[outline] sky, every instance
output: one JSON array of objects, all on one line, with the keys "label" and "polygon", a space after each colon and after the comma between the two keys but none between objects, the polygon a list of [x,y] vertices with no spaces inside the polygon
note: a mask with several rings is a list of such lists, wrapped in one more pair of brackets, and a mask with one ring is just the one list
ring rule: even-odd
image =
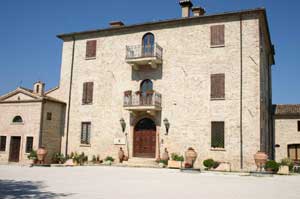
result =
[{"label": "sky", "polygon": [[[132,24],[167,19],[179,18],[182,14],[177,0],[111,0],[107,1],[101,0],[51,0],[47,1],[39,0],[1,0],[0,7],[0,96],[20,86],[31,88],[34,82],[41,80],[45,82],[47,89],[57,86],[59,84],[62,47],[62,41],[55,36],[62,33],[75,32],[108,27],[109,21],[122,20],[127,25]],[[204,7],[209,14],[247,9],[266,7],[269,21],[271,36],[276,49],[276,65],[272,66],[273,82],[273,103],[282,104],[288,103],[293,104],[300,103],[300,62],[298,61],[300,42],[300,10],[300,0],[294,0],[276,1],[274,0],[193,0],[194,5],[200,5]]]}]

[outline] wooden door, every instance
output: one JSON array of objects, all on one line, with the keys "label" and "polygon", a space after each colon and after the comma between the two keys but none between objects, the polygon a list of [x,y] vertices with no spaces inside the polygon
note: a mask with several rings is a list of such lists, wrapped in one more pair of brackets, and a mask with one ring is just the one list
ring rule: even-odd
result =
[{"label": "wooden door", "polygon": [[21,137],[11,137],[10,145],[10,149],[9,160],[11,162],[19,162],[20,149],[21,141]]},{"label": "wooden door", "polygon": [[156,131],[152,130],[142,130],[140,131],[135,131],[134,134],[134,149],[133,147],[134,153],[134,157],[154,158],[155,158],[156,146]]}]

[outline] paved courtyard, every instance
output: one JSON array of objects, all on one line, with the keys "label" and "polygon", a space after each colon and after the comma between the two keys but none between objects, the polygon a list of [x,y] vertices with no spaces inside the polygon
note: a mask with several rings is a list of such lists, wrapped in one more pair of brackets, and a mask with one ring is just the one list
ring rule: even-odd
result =
[{"label": "paved courtyard", "polygon": [[197,174],[193,173],[182,173],[178,170],[158,169],[132,168],[104,167],[85,167],[63,168],[35,168],[12,166],[0,166],[0,199],[13,198],[81,198],[107,199],[111,198],[120,199],[149,199],[160,198],[185,199],[190,198],[213,199],[256,199],[260,198],[267,199],[287,199],[300,198],[300,176],[252,177],[248,176],[230,175],[206,173]]}]

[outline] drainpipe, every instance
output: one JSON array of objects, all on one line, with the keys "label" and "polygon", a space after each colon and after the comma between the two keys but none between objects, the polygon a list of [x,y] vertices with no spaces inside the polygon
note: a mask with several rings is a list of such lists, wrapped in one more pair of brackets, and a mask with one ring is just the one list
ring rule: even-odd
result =
[{"label": "drainpipe", "polygon": [[242,100],[243,96],[243,23],[242,15],[240,15],[240,165],[241,171],[243,168],[243,98]]},{"label": "drainpipe", "polygon": [[40,123],[40,128],[39,132],[40,130],[39,137],[39,142],[38,146],[39,148],[43,147],[42,142],[43,131],[44,117],[44,104],[46,103],[44,99],[41,101],[41,108]]},{"label": "drainpipe", "polygon": [[70,78],[69,91],[68,105],[67,116],[67,120],[66,137],[66,141],[65,154],[66,156],[68,155],[68,151],[69,135],[69,129],[70,117],[71,101],[72,90],[73,76],[74,59],[75,47],[75,40],[76,42],[74,35],[72,38],[73,42],[72,53],[71,70]]}]

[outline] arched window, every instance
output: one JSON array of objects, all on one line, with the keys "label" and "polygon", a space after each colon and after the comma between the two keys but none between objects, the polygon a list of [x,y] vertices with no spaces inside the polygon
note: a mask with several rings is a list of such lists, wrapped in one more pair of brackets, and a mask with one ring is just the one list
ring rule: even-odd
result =
[{"label": "arched window", "polygon": [[15,116],[13,119],[13,123],[23,123],[23,120],[21,116]]},{"label": "arched window", "polygon": [[143,56],[154,56],[154,50],[155,38],[153,34],[152,33],[148,33],[144,35],[142,41],[142,50]]},{"label": "arched window", "polygon": [[140,86],[140,90],[142,93],[146,93],[148,91],[152,91],[153,89],[153,84],[151,80],[147,79],[142,81]]}]

